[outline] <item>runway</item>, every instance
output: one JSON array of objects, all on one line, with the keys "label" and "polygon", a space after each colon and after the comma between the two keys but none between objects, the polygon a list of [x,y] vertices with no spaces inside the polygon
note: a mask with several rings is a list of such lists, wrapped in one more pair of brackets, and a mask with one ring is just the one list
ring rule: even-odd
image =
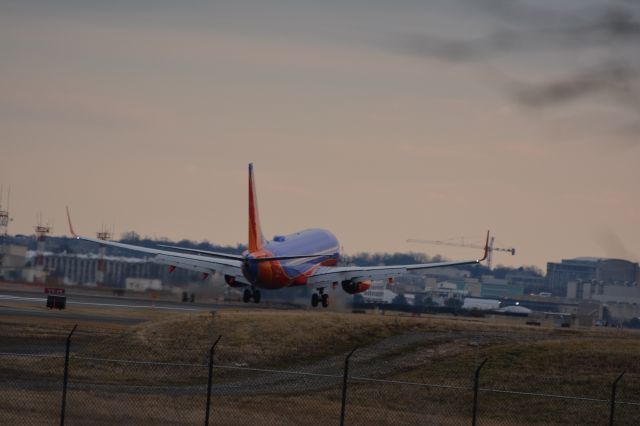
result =
[{"label": "runway", "polygon": [[147,318],[123,317],[112,315],[98,315],[79,313],[67,312],[55,310],[33,310],[21,308],[15,308],[5,307],[0,302],[0,319],[6,317],[27,317],[31,318],[36,317],[56,319],[61,319],[77,321],[96,322],[129,325],[135,325],[147,321]]},{"label": "runway", "polygon": [[26,318],[57,319],[110,323],[124,325],[134,325],[156,317],[162,313],[189,313],[208,312],[220,309],[237,308],[245,308],[245,304],[229,303],[184,303],[168,300],[152,300],[140,297],[113,296],[109,295],[67,292],[67,308],[63,310],[46,308],[46,295],[32,291],[2,289],[0,296],[0,320],[18,317]]},{"label": "runway", "polygon": [[[170,302],[162,302],[139,300],[135,300],[135,304],[123,303],[110,303],[81,301],[95,298],[88,296],[68,296],[67,301],[67,306],[87,306],[107,308],[112,308],[149,309],[159,309],[183,311],[200,311],[208,309],[198,307],[176,307]],[[22,302],[22,303],[43,305],[46,301],[46,297],[28,297],[5,294],[0,294],[0,302],[5,301]]]}]

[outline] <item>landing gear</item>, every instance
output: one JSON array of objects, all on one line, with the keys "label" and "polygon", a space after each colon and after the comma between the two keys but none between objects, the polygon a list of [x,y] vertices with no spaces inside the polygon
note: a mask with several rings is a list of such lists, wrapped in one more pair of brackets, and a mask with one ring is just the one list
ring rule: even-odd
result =
[{"label": "landing gear", "polygon": [[243,293],[243,302],[245,303],[249,303],[253,298],[254,303],[259,303],[261,299],[261,295],[260,291],[253,288],[249,289],[245,289]]},{"label": "landing gear", "polygon": [[329,300],[328,294],[324,293],[324,288],[318,288],[318,292],[317,293],[313,293],[311,297],[311,303],[312,307],[317,307],[320,303],[324,308],[328,307],[328,298]]}]

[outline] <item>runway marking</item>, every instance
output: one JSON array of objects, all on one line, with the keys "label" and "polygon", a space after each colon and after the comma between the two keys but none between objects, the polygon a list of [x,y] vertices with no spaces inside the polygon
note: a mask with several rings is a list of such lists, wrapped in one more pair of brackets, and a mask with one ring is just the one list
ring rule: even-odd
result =
[{"label": "runway marking", "polygon": [[[84,302],[68,301],[67,304],[79,305],[96,306],[115,307],[119,307],[137,309],[141,308],[152,309],[177,310],[180,311],[201,311],[206,309],[196,308],[170,307],[165,306],[145,305],[112,304],[106,303]],[[46,298],[38,298],[3,295],[0,294],[0,300],[30,301],[46,301]]]},{"label": "runway marking", "polygon": [[32,298],[15,296],[5,295],[0,295],[0,300],[4,299],[13,300],[23,300],[28,301],[26,300],[37,301],[44,301],[47,299],[43,298]]}]

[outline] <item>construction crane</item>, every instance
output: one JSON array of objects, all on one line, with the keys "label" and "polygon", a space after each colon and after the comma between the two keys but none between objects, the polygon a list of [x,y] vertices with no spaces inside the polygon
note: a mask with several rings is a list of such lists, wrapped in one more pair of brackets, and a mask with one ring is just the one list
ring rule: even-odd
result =
[{"label": "construction crane", "polygon": [[[463,238],[461,238],[461,242],[455,242],[450,240],[446,241],[435,240],[417,239],[408,239],[407,242],[410,243],[416,243],[437,245],[446,246],[470,248],[479,249],[484,249],[484,246],[482,245],[471,243],[465,243]],[[487,264],[490,270],[492,267],[492,254],[494,251],[505,252],[509,252],[513,256],[516,252],[516,248],[506,248],[494,247],[495,238],[492,236],[489,241],[487,255]]]}]

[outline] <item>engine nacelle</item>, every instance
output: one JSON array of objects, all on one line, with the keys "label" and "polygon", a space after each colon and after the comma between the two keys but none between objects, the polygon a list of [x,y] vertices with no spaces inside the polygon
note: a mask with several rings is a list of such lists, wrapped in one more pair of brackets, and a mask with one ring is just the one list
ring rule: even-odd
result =
[{"label": "engine nacelle", "polygon": [[224,279],[227,284],[231,287],[236,288],[241,288],[246,287],[249,285],[238,281],[235,276],[229,275],[224,275]]},{"label": "engine nacelle", "polygon": [[362,281],[346,280],[341,283],[344,291],[349,294],[354,294],[361,293],[369,289],[371,285],[371,281]]}]

